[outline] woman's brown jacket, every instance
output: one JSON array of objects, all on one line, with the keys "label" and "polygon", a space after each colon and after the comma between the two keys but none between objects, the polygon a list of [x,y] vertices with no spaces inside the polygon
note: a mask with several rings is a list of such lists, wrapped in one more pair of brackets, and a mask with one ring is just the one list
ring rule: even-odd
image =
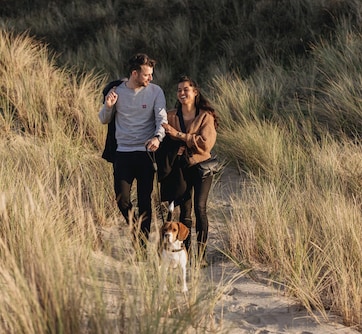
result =
[{"label": "woman's brown jacket", "polygon": [[[188,153],[186,156],[190,165],[194,165],[210,158],[212,149],[215,144],[217,135],[214,123],[214,116],[208,111],[200,110],[199,113],[186,129],[186,139],[185,143],[188,149]],[[177,130],[183,132],[180,123],[179,118],[177,115],[177,109],[172,109],[167,112],[168,123]]]}]

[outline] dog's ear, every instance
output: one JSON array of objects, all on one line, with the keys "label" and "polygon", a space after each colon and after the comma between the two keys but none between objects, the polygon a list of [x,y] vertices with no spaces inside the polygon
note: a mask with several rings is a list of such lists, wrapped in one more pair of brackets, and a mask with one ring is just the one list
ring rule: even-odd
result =
[{"label": "dog's ear", "polygon": [[179,228],[178,236],[178,240],[183,241],[186,239],[189,233],[189,229],[182,223],[179,222],[177,223]]}]

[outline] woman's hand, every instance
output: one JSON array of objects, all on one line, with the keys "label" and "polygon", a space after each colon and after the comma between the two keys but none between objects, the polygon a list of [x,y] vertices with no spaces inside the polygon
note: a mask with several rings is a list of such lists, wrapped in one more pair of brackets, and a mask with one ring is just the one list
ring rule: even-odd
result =
[{"label": "woman's hand", "polygon": [[176,139],[180,139],[179,134],[178,136],[179,132],[179,131],[172,127],[171,125],[165,123],[163,124],[162,125],[165,130],[165,133],[171,137],[171,138]]}]

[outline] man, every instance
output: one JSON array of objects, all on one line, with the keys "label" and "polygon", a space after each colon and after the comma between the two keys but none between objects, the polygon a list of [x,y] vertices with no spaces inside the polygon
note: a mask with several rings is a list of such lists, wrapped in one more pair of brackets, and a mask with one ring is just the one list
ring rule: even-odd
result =
[{"label": "man", "polygon": [[139,218],[141,222],[139,234],[134,231],[136,239],[140,242],[134,246],[141,246],[140,250],[145,251],[145,242],[148,238],[151,224],[152,210],[151,194],[153,189],[154,175],[154,167],[149,153],[157,150],[165,134],[162,124],[167,123],[166,104],[164,93],[160,87],[152,83],[154,66],[156,62],[145,54],[138,54],[129,59],[129,77],[118,86],[111,88],[105,97],[104,105],[99,113],[100,123],[107,124],[115,120],[115,135],[117,146],[113,161],[114,187],[117,204],[123,216],[128,224],[136,224],[133,228],[137,227],[138,220],[133,211],[131,200],[131,188],[133,181],[137,180],[137,197]]}]

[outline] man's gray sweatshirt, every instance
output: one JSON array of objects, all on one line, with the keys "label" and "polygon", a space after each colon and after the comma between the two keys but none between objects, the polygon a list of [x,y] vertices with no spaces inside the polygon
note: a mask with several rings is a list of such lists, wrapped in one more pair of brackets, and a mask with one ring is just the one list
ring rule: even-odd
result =
[{"label": "man's gray sweatshirt", "polygon": [[164,138],[165,132],[162,124],[167,122],[166,103],[163,91],[158,85],[151,83],[136,92],[132,89],[127,88],[124,81],[114,90],[118,96],[117,102],[110,110],[104,105],[99,114],[100,122],[107,125],[112,119],[115,113],[116,136],[117,146],[117,151],[123,152],[140,151],[146,151],[145,142],[155,136],[159,136],[160,142]]}]

